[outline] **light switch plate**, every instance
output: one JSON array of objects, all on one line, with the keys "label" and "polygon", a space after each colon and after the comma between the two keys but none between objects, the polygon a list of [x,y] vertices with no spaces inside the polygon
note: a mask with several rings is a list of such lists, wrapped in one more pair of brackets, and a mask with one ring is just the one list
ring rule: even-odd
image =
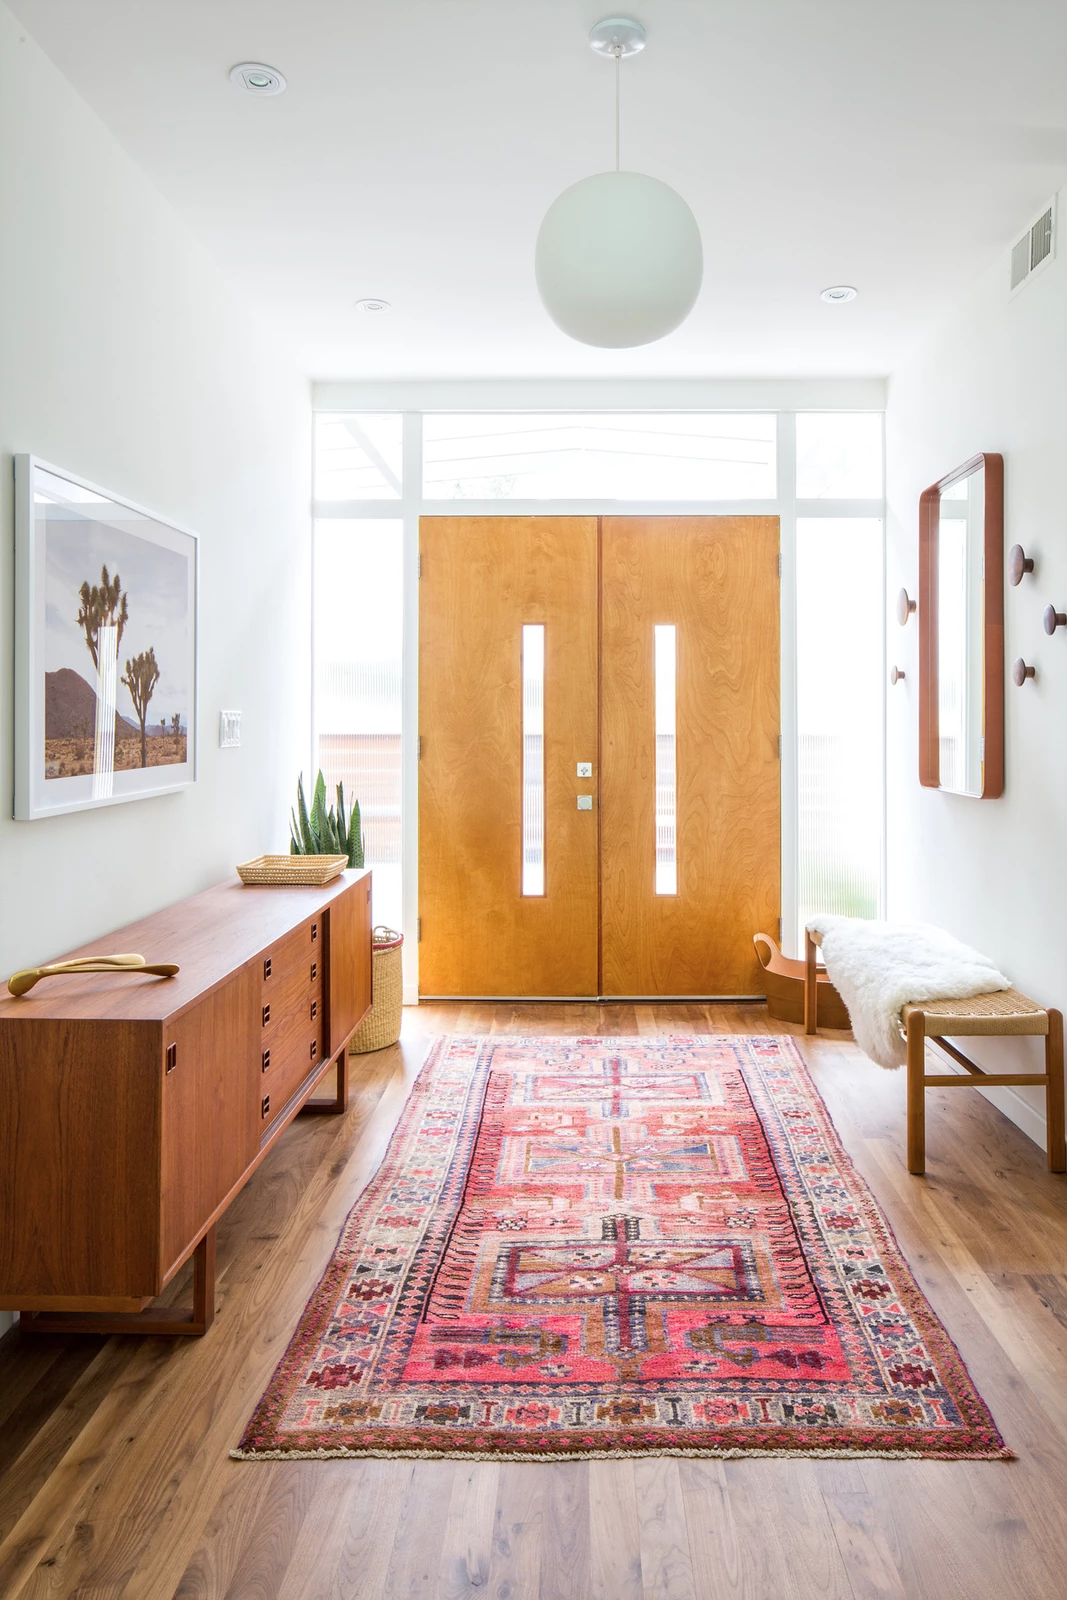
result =
[{"label": "light switch plate", "polygon": [[591,762],[578,762],[576,768],[576,775],[580,778],[591,778],[593,769]]},{"label": "light switch plate", "polygon": [[592,795],[579,795],[577,798],[577,809],[581,811],[589,811],[593,809],[593,799]]},{"label": "light switch plate", "polygon": [[219,716],[219,748],[233,748],[241,746],[240,729],[241,712],[237,710],[221,710]]}]

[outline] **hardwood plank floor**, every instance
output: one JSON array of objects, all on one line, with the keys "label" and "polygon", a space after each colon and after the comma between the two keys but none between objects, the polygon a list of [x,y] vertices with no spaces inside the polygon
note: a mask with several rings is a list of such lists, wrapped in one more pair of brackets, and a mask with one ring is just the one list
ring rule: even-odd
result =
[{"label": "hardwood plank floor", "polygon": [[[1046,1173],[1043,1154],[978,1094],[928,1093],[928,1176],[912,1179],[904,1169],[904,1079],[868,1064],[845,1036],[805,1039],[796,1028],[770,1024],[763,1006],[429,1004],[406,1012],[401,1045],[354,1061],[348,1116],[297,1119],[219,1225],[218,1320],[203,1341],[6,1336],[0,1343],[0,1596],[142,1600],[453,1600],[482,1594],[501,1600],[981,1600],[1010,1593],[1022,1600],[1059,1600],[1064,1593],[1064,1181]],[[542,1464],[394,1461],[235,1463],[228,1458],[327,1261],[346,1213],[380,1160],[431,1035],[444,1031],[574,1034],[788,1032],[796,1036],[846,1145],[879,1200],[918,1279],[951,1333],[1018,1460],[1012,1464],[809,1460],[652,1460]],[[169,1293],[186,1293],[184,1272]]]}]

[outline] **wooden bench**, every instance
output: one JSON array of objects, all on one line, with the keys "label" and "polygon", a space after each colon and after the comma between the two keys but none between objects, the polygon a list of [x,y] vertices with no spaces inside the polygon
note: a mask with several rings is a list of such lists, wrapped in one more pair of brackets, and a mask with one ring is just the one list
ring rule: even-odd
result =
[{"label": "wooden bench", "polygon": [[[1013,988],[957,1000],[932,1000],[905,1004],[901,1014],[906,1037],[907,1105],[907,1171],[919,1175],[925,1172],[925,1091],[928,1086],[973,1088],[1039,1086],[1046,1091],[1047,1166],[1052,1173],[1066,1171],[1065,1122],[1064,1023],[1060,1010],[1044,1008]],[[1045,1073],[991,1073],[979,1067],[943,1036],[1011,1037],[1036,1036],[1045,1038]],[[819,994],[816,979],[816,950],[820,937],[806,930],[805,1032],[812,1035],[817,1031]],[[926,1070],[926,1042],[929,1037],[966,1071],[929,1074]]]}]

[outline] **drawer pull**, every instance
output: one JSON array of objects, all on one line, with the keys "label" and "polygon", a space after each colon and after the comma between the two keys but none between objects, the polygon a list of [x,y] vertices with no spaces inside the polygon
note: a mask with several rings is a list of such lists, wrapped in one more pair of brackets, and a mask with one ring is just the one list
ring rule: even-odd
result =
[{"label": "drawer pull", "polygon": [[317,942],[318,930],[318,924],[314,922],[311,926],[311,942],[313,943]]},{"label": "drawer pull", "polygon": [[314,1061],[317,1057],[318,1049],[317,1040],[312,1040],[310,1047],[310,1058]]},{"label": "drawer pull", "polygon": [[262,1099],[261,1106],[261,1117],[265,1119],[269,1115],[270,1109],[270,1096],[268,1095]]},{"label": "drawer pull", "polygon": [[166,1073],[169,1074],[175,1069],[177,1062],[177,1046],[176,1042],[172,1042],[167,1046],[166,1053]]},{"label": "drawer pull", "polygon": [[263,966],[263,972],[264,980],[271,978],[272,968],[272,962],[270,957],[264,959]]},{"label": "drawer pull", "polygon": [[317,977],[317,962],[312,962],[310,969],[310,981],[315,981]]},{"label": "drawer pull", "polygon": [[262,1025],[265,1026],[269,1025],[270,1021],[270,1005],[268,1004],[262,1008]]},{"label": "drawer pull", "polygon": [[310,1014],[311,1020],[315,1020],[318,1012],[318,1001],[316,1000],[311,1001]]},{"label": "drawer pull", "polygon": [[262,1071],[265,1073],[270,1069],[271,1054],[269,1049],[262,1052]]}]

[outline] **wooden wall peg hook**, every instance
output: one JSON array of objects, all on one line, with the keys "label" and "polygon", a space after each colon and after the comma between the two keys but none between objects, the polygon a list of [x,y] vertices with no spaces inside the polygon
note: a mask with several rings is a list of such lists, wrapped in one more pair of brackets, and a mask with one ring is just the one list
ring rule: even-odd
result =
[{"label": "wooden wall peg hook", "polygon": [[1055,606],[1051,604],[1045,610],[1043,616],[1043,626],[1047,635],[1053,635],[1058,627],[1068,625],[1068,617],[1066,613],[1057,611]]},{"label": "wooden wall peg hook", "polygon": [[905,680],[906,673],[895,665],[891,668],[890,679],[891,685],[896,686],[897,682]]},{"label": "wooden wall peg hook", "polygon": [[1010,550],[1008,560],[1008,573],[1010,585],[1017,586],[1021,581],[1025,573],[1032,573],[1034,569],[1034,559],[1026,556],[1021,545],[1015,543]]},{"label": "wooden wall peg hook", "polygon": [[903,626],[907,624],[909,616],[917,611],[917,601],[909,597],[906,589],[902,588],[898,594],[896,604],[896,614],[899,625]]},{"label": "wooden wall peg hook", "polygon": [[1022,658],[1017,658],[1012,669],[1012,679],[1016,687],[1022,687],[1027,679],[1035,679],[1035,667],[1026,665]]}]

